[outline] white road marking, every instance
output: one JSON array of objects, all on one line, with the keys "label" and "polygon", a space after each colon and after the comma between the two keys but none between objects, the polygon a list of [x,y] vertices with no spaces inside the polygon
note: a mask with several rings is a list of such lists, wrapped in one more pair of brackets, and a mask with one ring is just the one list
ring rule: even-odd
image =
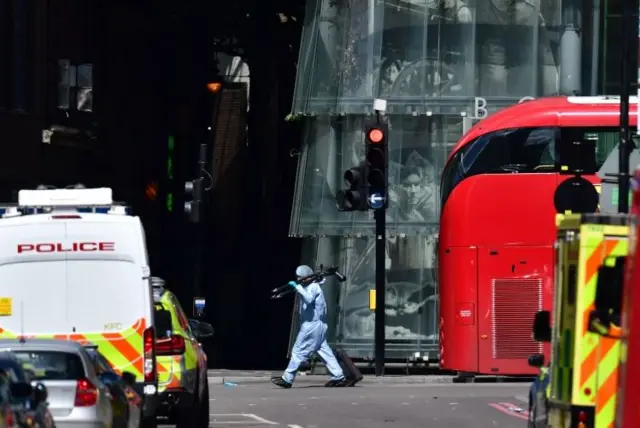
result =
[{"label": "white road marking", "polygon": [[[217,414],[209,413],[210,420],[212,418],[223,419],[226,417],[240,417],[252,419],[257,422],[264,424],[271,425],[278,425],[278,423],[273,421],[268,420],[257,415],[249,413],[231,414]],[[247,421],[225,421],[222,420],[218,421],[211,421],[212,424],[247,424]]]},{"label": "white road marking", "polygon": [[246,413],[248,414],[244,414],[245,416],[255,420],[255,421],[260,422],[265,424],[274,425],[278,425],[278,423],[273,421],[268,420],[264,418],[258,416],[254,414],[250,414]]},{"label": "white road marking", "polygon": [[288,427],[291,428],[303,428],[302,426],[294,424],[289,424]]}]

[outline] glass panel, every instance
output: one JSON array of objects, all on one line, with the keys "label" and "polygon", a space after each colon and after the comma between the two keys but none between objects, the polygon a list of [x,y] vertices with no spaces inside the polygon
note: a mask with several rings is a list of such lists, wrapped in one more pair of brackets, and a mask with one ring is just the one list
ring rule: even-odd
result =
[{"label": "glass panel", "polygon": [[92,361],[94,370],[98,376],[104,373],[112,372],[113,370],[110,365],[107,361],[97,350],[93,349],[88,349],[87,352]]},{"label": "glass panel", "polygon": [[[376,83],[377,63],[380,57],[381,34],[379,30],[384,12],[382,3],[374,0],[318,0],[307,3],[307,18],[303,35],[297,86],[293,109],[297,112],[322,112],[349,111],[354,103],[363,98],[370,100],[377,95]],[[364,112],[364,105],[356,105],[354,112]],[[316,102],[309,103],[310,98]]]},{"label": "glass panel", "polygon": [[[306,122],[304,144],[300,158],[299,173],[291,231],[292,235],[336,235],[353,234],[372,235],[373,212],[339,212],[336,206],[335,197],[336,191],[344,188],[343,175],[346,170],[357,165],[364,157],[363,116],[320,116]],[[460,136],[462,129],[462,120],[460,116],[450,117],[405,116],[395,115],[390,117],[389,177],[390,207],[388,211],[388,230],[390,234],[419,235],[437,229],[439,218],[439,178],[450,150]]]},{"label": "glass panel", "polygon": [[[437,346],[437,306],[436,259],[437,235],[402,238],[389,238],[387,244],[386,267],[387,271],[386,320],[387,357],[392,358],[407,358],[417,351],[435,351]],[[340,287],[340,320],[337,339],[338,346],[343,348],[356,358],[372,355],[375,326],[375,315],[369,308],[369,291],[375,288],[375,241],[371,239],[346,239],[341,250],[347,282]]]},{"label": "glass panel", "polygon": [[172,319],[169,311],[162,308],[156,307],[154,310],[154,320],[156,323],[155,329],[157,337],[162,338],[167,337],[173,332]]},{"label": "glass panel", "polygon": [[12,22],[13,26],[12,43],[12,85],[12,95],[11,99],[12,103],[11,108],[17,110],[26,111],[28,107],[28,85],[30,74],[28,68],[28,23],[29,15],[28,10],[30,2],[22,0],[13,0],[13,18]]},{"label": "glass panel", "polygon": [[82,87],[89,88],[93,86],[92,73],[92,64],[84,64],[77,66],[77,86]]},{"label": "glass panel", "polygon": [[63,352],[43,351],[13,351],[19,361],[29,365],[33,368],[38,380],[77,380],[85,377],[83,364],[79,356],[75,354]]},{"label": "glass panel", "polygon": [[619,133],[616,129],[605,128],[519,128],[499,131],[487,134],[481,137],[459,150],[443,172],[442,180],[443,188],[441,192],[441,205],[445,202],[451,192],[460,181],[473,175],[487,173],[544,173],[557,171],[557,146],[559,140],[562,145],[574,140],[596,140],[596,169],[600,169],[619,142]]},{"label": "glass panel", "polygon": [[92,99],[93,92],[92,88],[78,88],[76,94],[77,92],[77,110],[87,112],[91,112],[93,107],[93,97]]},{"label": "glass panel", "polygon": [[[372,0],[318,0],[308,3],[294,105],[294,112],[363,114],[371,111],[373,97],[382,97],[388,100],[388,113],[403,113],[415,111],[445,114],[473,113],[478,97],[485,97],[490,111],[517,102],[520,98],[556,94],[561,90],[572,94],[581,92],[581,43],[579,12],[573,8],[562,17],[566,8],[561,1],[541,0],[390,0],[383,2]],[[558,74],[560,63],[564,74]]]},{"label": "glass panel", "polygon": [[16,362],[13,358],[2,357],[0,360],[0,377],[3,381],[8,378],[12,382],[21,382],[25,381],[25,374],[23,369],[20,363]]},{"label": "glass panel", "polygon": [[70,65],[70,60],[58,60],[58,92],[57,107],[61,109],[69,109],[71,106],[71,100],[75,94],[76,68]]},{"label": "glass panel", "polygon": [[92,65],[90,64],[85,64],[77,66],[77,110],[87,112],[91,112],[93,107],[93,94]]}]

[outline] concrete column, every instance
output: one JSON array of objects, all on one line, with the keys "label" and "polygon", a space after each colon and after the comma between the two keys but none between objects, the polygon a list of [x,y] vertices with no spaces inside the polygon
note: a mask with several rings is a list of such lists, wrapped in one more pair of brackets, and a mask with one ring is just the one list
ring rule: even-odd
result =
[{"label": "concrete column", "polygon": [[562,8],[564,30],[560,42],[560,93],[566,95],[578,95],[581,91],[581,24],[581,16],[580,3],[576,0],[564,0],[563,9]]}]

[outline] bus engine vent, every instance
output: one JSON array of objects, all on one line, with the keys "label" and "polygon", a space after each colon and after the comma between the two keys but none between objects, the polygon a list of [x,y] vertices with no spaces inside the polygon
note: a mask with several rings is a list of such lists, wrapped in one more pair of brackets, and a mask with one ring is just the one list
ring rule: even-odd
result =
[{"label": "bus engine vent", "polygon": [[536,312],[542,309],[542,278],[509,278],[507,279],[493,279],[492,284],[492,351],[494,359],[525,359],[532,355],[543,351],[542,344],[534,341],[531,334],[534,316]]}]

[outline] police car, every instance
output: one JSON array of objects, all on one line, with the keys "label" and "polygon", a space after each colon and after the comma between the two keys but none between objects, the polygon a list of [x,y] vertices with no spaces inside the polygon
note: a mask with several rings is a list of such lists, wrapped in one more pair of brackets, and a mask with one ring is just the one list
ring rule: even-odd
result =
[{"label": "police car", "polygon": [[168,417],[170,423],[176,423],[178,428],[205,428],[209,426],[209,392],[207,372],[207,357],[199,341],[213,336],[213,328],[210,324],[188,318],[174,294],[165,288],[165,280],[155,277],[151,279],[154,295],[154,317],[156,321],[156,353],[157,357],[160,404],[159,409],[160,415]]}]

